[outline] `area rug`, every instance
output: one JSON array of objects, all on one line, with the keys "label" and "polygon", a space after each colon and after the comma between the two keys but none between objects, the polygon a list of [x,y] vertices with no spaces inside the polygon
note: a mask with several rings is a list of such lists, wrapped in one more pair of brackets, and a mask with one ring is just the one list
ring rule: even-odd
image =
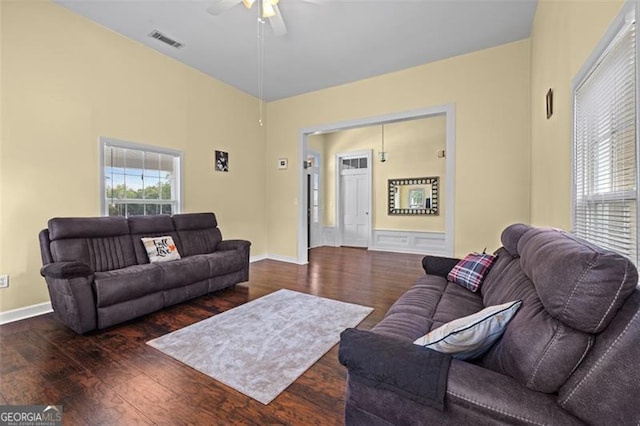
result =
[{"label": "area rug", "polygon": [[264,404],[272,401],[339,341],[339,335],[344,329],[356,326],[372,312],[373,308],[347,303],[283,289],[192,325],[147,342],[151,346],[195,369],[215,379]]}]

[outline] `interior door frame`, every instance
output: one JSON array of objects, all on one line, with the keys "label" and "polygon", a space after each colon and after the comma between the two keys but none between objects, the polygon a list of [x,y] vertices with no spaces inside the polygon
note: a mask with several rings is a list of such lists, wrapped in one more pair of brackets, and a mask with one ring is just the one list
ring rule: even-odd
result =
[{"label": "interior door frame", "polygon": [[[446,151],[445,172],[446,176],[444,192],[446,209],[445,210],[445,244],[446,256],[453,256],[455,236],[454,232],[455,202],[455,104],[446,104],[437,106],[427,107],[351,120],[330,123],[299,129],[298,172],[298,200],[305,200],[306,192],[306,174],[303,166],[307,153],[307,137],[310,135],[384,124],[436,116],[445,116],[446,126],[446,140],[445,147]],[[304,202],[298,202],[298,211],[297,254],[297,264],[308,264],[306,206]]]},{"label": "interior door frame", "polygon": [[335,157],[335,213],[336,235],[337,244],[342,246],[343,226],[342,197],[341,160],[344,158],[361,157],[367,158],[367,170],[368,202],[367,227],[368,225],[367,249],[372,242],[372,224],[373,194],[373,180],[372,165],[373,151],[370,149],[350,152],[337,153]]}]

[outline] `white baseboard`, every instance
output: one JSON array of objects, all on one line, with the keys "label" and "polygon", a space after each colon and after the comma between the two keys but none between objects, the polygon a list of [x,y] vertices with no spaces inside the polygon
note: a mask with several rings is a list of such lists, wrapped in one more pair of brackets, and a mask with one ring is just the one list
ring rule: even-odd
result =
[{"label": "white baseboard", "polygon": [[9,323],[29,318],[48,313],[53,312],[52,307],[50,302],[45,302],[43,303],[37,304],[4,312],[0,312],[0,325]]},{"label": "white baseboard", "polygon": [[289,263],[298,264],[302,264],[304,263],[299,263],[297,258],[294,257],[284,256],[273,254],[268,254],[266,257],[267,259],[284,262]]},{"label": "white baseboard", "polygon": [[267,259],[269,257],[266,255],[258,255],[256,256],[250,256],[250,263],[252,263]]},{"label": "white baseboard", "polygon": [[250,256],[250,263],[252,263],[268,259],[278,261],[289,263],[299,264],[297,259],[293,257],[283,256],[275,254],[262,254],[264,255]]}]

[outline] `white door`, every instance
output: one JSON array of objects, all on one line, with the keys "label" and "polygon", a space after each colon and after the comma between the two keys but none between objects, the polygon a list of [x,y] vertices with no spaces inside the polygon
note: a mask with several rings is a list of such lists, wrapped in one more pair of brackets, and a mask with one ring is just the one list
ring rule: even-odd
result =
[{"label": "white door", "polygon": [[365,158],[347,159],[342,159],[342,165],[350,161],[351,166],[344,167],[341,171],[341,198],[340,203],[342,207],[341,226],[342,233],[341,238],[341,242],[343,246],[368,247],[369,243],[370,227],[370,180],[368,162],[366,156]]}]

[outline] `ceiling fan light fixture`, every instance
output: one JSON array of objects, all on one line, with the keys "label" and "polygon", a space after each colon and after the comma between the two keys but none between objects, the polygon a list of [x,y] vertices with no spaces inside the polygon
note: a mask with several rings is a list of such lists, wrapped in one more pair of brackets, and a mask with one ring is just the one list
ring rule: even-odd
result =
[{"label": "ceiling fan light fixture", "polygon": [[275,10],[271,1],[267,0],[262,0],[262,17],[265,18],[269,18],[275,16],[276,14]]}]

